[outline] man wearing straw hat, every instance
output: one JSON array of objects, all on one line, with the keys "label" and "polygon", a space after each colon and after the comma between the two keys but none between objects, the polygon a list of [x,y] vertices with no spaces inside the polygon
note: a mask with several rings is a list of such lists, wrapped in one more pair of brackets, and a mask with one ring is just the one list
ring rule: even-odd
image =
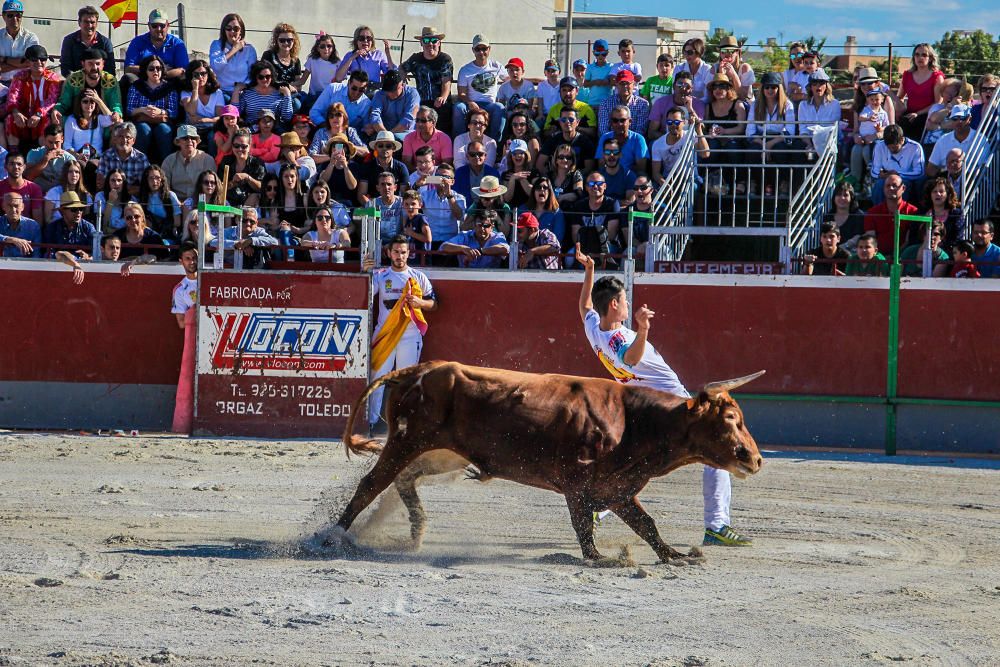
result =
[{"label": "man wearing straw hat", "polygon": [[212,157],[198,148],[200,138],[196,128],[192,125],[185,124],[178,127],[175,136],[174,143],[179,149],[167,156],[162,163],[162,168],[172,189],[182,201],[195,196],[195,184],[198,177],[203,171],[215,171],[216,165]]},{"label": "man wearing straw hat", "polygon": [[409,171],[403,162],[393,156],[402,149],[402,145],[391,131],[383,130],[369,143],[374,159],[365,166],[364,170],[358,177],[359,182],[357,192],[359,201],[367,202],[369,198],[369,184],[373,185],[377,184],[379,175],[384,172],[390,172],[396,177],[396,183],[407,183],[409,179]]},{"label": "man wearing straw hat", "polygon": [[450,135],[451,129],[451,115],[452,107],[450,102],[451,86],[454,76],[454,66],[451,56],[443,52],[441,46],[446,35],[433,26],[424,26],[421,31],[420,35],[414,38],[421,44],[421,52],[412,55],[400,65],[400,71],[404,76],[412,77],[420,98],[420,105],[435,108],[439,117],[439,128]]}]

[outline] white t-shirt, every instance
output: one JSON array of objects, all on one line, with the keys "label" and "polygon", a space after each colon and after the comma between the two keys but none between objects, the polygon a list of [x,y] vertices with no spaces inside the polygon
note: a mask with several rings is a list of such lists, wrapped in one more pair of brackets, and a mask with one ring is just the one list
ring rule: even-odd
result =
[{"label": "white t-shirt", "polygon": [[[329,250],[317,249],[309,249],[310,255],[313,262],[323,262],[344,263],[344,250],[335,250],[331,253]],[[304,239],[315,242],[320,241],[317,231],[309,231],[303,237]]]},{"label": "white t-shirt", "polygon": [[[393,307],[402,296],[404,288],[411,277],[415,279],[420,287],[423,299],[434,299],[433,288],[428,278],[423,272],[408,266],[404,272],[398,272],[390,267],[382,268],[373,272],[372,281],[373,296],[378,304],[378,312],[377,325],[374,331],[373,336],[379,333]],[[411,320],[404,335],[420,334],[415,324]]]},{"label": "white t-shirt", "polygon": [[467,92],[469,99],[477,103],[481,101],[495,102],[500,84],[508,79],[505,68],[498,62],[494,60],[488,60],[484,66],[480,67],[473,61],[460,68],[458,76],[458,86],[467,88]]},{"label": "white t-shirt", "polygon": [[197,293],[197,283],[196,279],[191,279],[185,275],[178,284],[174,287],[171,312],[175,314],[184,314],[195,305]]},{"label": "white t-shirt", "polygon": [[623,384],[634,383],[633,386],[649,387],[687,398],[689,394],[681,383],[676,374],[666,363],[651,343],[647,340],[643,355],[637,365],[630,366],[624,362],[624,355],[636,337],[636,333],[624,326],[607,331],[600,330],[600,317],[596,311],[592,309],[587,314],[584,323],[585,334],[598,358],[615,380]]},{"label": "white t-shirt", "polygon": [[530,101],[536,97],[536,90],[534,84],[530,81],[524,79],[519,89],[515,90],[510,80],[506,81],[499,87],[497,95],[497,101],[507,105],[512,98],[523,98]]},{"label": "white t-shirt", "polygon": [[[224,106],[226,103],[223,94],[221,90],[217,90],[210,95],[207,103],[203,104],[199,95],[197,102],[197,115],[204,118],[211,118],[216,117],[216,108]],[[193,92],[182,92],[181,97],[182,104],[192,97]]]},{"label": "white t-shirt", "polygon": [[96,149],[95,157],[101,155],[104,149],[103,142],[103,130],[112,124],[111,116],[100,114],[98,118],[97,127],[92,126],[87,129],[81,129],[74,115],[67,116],[64,120],[64,148],[78,152],[83,146],[89,144]]},{"label": "white t-shirt", "polygon": [[310,71],[309,87],[308,94],[317,95],[321,94],[328,84],[333,82],[335,74],[340,63],[332,63],[327,60],[308,58],[303,66],[305,70]]},{"label": "white t-shirt", "polygon": [[542,112],[543,116],[548,114],[550,108],[561,101],[559,88],[559,84],[552,85],[547,80],[543,80],[537,86],[536,91],[537,95],[541,100]]},{"label": "white t-shirt", "polygon": [[[960,148],[965,156],[967,156],[977,133],[976,130],[970,129],[969,133],[964,142],[959,142],[952,131],[943,135],[935,144],[930,157],[928,161],[943,169],[946,167],[946,159],[949,152],[954,148]],[[984,156],[989,154],[985,152]]]},{"label": "white t-shirt", "polygon": [[636,78],[637,81],[641,81],[642,77],[642,70],[641,65],[637,62],[627,64],[623,62],[617,62],[612,65],[610,75],[613,76],[617,76],[618,72],[625,70],[631,71]]}]

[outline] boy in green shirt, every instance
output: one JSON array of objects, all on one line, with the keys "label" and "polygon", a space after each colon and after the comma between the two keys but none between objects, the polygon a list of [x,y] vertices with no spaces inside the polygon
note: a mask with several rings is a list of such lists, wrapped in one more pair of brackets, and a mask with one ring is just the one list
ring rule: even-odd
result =
[{"label": "boy in green shirt", "polygon": [[663,53],[658,56],[656,63],[657,75],[651,77],[644,82],[640,91],[640,96],[646,99],[651,103],[655,102],[657,98],[670,95],[672,94],[673,81],[673,70],[674,64],[671,56],[667,53]]},{"label": "boy in green shirt", "polygon": [[878,244],[876,235],[872,232],[867,232],[859,237],[856,247],[856,252],[847,263],[846,276],[888,276],[888,265],[883,255],[878,252]]}]

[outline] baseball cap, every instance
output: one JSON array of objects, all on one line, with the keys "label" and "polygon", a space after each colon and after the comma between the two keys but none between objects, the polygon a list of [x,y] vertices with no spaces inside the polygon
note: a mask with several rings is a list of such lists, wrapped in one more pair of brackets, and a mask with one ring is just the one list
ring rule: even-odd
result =
[{"label": "baseball cap", "polygon": [[175,141],[185,138],[189,138],[200,139],[196,128],[192,125],[187,124],[183,124],[177,127]]},{"label": "baseball cap", "polygon": [[820,69],[813,73],[809,77],[809,83],[820,82],[830,82],[830,77],[824,70]]},{"label": "baseball cap", "polygon": [[595,54],[599,52],[607,53],[609,50],[609,46],[607,41],[603,39],[599,39],[594,42],[592,50]]},{"label": "baseball cap", "polygon": [[616,76],[616,81],[620,82],[624,81],[635,82],[635,77],[632,71],[626,69],[618,72]]},{"label": "baseball cap", "polygon": [[883,95],[883,91],[879,88],[872,88],[874,89],[870,90],[866,93],[866,97],[868,96]]},{"label": "baseball cap", "polygon": [[477,34],[473,37],[472,44],[473,49],[478,46],[491,46],[490,40],[481,34]]},{"label": "baseball cap", "polygon": [[24,13],[24,8],[22,3],[18,0],[6,0],[2,6],[2,12],[4,13],[11,12]]},{"label": "baseball cap", "polygon": [[965,119],[971,115],[971,111],[970,107],[964,104],[957,104],[952,107],[948,117],[950,119]]},{"label": "baseball cap", "polygon": [[292,126],[303,123],[311,126],[312,123],[308,115],[301,114],[297,114],[292,117],[291,122]]},{"label": "baseball cap", "polygon": [[560,88],[567,86],[573,88],[579,88],[579,85],[575,77],[569,76],[561,78],[559,85]]},{"label": "baseball cap", "polygon": [[580,67],[586,68],[588,63],[583,59],[576,59],[572,64],[572,66],[575,70],[575,68]]},{"label": "baseball cap", "polygon": [[535,216],[530,212],[524,212],[517,217],[517,226],[520,228],[539,228],[539,222]]},{"label": "baseball cap", "polygon": [[157,8],[152,10],[149,15],[147,24],[151,25],[154,24],[169,24],[169,19],[166,13],[160,9]]},{"label": "baseball cap", "polygon": [[230,116],[238,118],[240,114],[238,108],[233,104],[223,106],[220,112],[219,116]]},{"label": "baseball cap", "polygon": [[511,141],[509,148],[509,153],[519,152],[523,152],[528,153],[529,151],[528,144],[524,140],[520,139],[515,139]]},{"label": "baseball cap", "polygon": [[260,111],[258,115],[258,120],[267,117],[273,119],[271,120],[276,120],[276,114],[274,110],[269,108],[265,108]]},{"label": "baseball cap", "polygon": [[768,71],[761,76],[761,85],[763,86],[776,85],[780,86],[782,83],[781,75],[776,72]]},{"label": "baseball cap", "polygon": [[525,67],[523,62],[520,58],[514,57],[510,58],[505,67],[508,68],[514,66],[519,68],[523,70]]}]

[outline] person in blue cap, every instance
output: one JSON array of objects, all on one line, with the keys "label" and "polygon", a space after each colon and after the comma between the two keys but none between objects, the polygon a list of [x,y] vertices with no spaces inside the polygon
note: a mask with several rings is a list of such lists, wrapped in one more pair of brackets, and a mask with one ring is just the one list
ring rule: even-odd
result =
[{"label": "person in blue cap", "polygon": [[21,0],[6,0],[1,7],[6,30],[0,31],[0,82],[9,83],[17,72],[26,68],[30,65],[23,55],[27,48],[39,44],[39,39],[35,34],[23,28],[22,23],[24,8]]},{"label": "person in blue cap", "polygon": [[599,108],[602,102],[612,94],[613,86],[609,78],[612,66],[607,60],[609,49],[608,41],[599,38],[593,45],[593,53],[595,61],[587,65],[584,86],[588,91],[588,102],[593,109]]}]

